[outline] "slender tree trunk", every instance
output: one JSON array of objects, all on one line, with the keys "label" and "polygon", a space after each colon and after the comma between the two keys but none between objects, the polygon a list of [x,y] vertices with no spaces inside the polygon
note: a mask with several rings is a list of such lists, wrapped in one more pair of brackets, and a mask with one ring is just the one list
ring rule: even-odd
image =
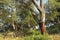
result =
[{"label": "slender tree trunk", "polygon": [[40,13],[40,15],[39,26],[41,30],[41,34],[45,34],[46,33],[45,22],[45,16],[44,5],[44,0],[40,0],[40,7],[37,3],[36,0],[32,0],[32,1]]},{"label": "slender tree trunk", "polygon": [[45,34],[46,32],[46,30],[45,26],[46,28],[45,23],[45,14],[43,10],[40,15],[39,26],[41,30],[41,34]]},{"label": "slender tree trunk", "polygon": [[46,33],[46,29],[45,26],[46,28],[45,23],[45,16],[44,5],[44,0],[40,0],[40,7],[44,10],[40,11],[40,18],[39,25],[41,30],[41,34],[45,34]]},{"label": "slender tree trunk", "polygon": [[18,27],[15,21],[14,21],[12,25],[13,26],[13,30],[16,31],[18,31]]}]

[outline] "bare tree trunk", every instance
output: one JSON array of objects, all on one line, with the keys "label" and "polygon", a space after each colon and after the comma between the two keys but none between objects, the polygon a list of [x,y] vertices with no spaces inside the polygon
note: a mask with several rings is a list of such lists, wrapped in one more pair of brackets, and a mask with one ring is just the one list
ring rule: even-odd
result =
[{"label": "bare tree trunk", "polygon": [[44,34],[46,33],[46,29],[45,26],[46,28],[45,23],[45,16],[44,5],[44,0],[40,0],[40,7],[44,10],[40,11],[40,24],[39,24],[41,29],[41,33]]},{"label": "bare tree trunk", "polygon": [[41,30],[41,34],[45,34],[46,33],[46,29],[45,26],[46,28],[45,23],[45,13],[42,13],[45,11],[42,11],[40,15],[39,26]]},{"label": "bare tree trunk", "polygon": [[12,25],[13,26],[13,30],[16,31],[18,31],[18,27],[15,21],[14,21]]},{"label": "bare tree trunk", "polygon": [[39,26],[41,30],[41,34],[45,34],[46,33],[45,22],[45,16],[44,5],[44,0],[40,0],[40,7],[37,3],[36,0],[32,0],[32,1],[38,10],[39,10],[40,14]]}]

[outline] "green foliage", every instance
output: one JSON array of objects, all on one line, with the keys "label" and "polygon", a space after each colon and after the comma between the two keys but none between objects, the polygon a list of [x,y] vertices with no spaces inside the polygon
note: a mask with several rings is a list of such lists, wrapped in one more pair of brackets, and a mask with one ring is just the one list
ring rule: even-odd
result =
[{"label": "green foliage", "polygon": [[[18,36],[17,37],[14,37],[15,35],[14,35],[16,33],[8,31],[8,32],[4,32],[4,33],[2,33],[2,34],[0,33],[1,34],[0,37],[1,40],[5,40],[4,38],[6,38],[6,40],[8,40],[9,37],[9,40],[13,40],[14,38],[15,40],[49,40],[49,37],[48,37],[49,35],[46,34],[46,35],[41,35],[41,33],[38,31],[36,30],[30,30],[25,37],[23,33],[23,36],[21,36],[21,34],[18,35],[19,32],[17,33]],[[4,38],[3,37],[4,37]]]},{"label": "green foliage", "polygon": [[51,3],[56,7],[60,7],[60,3],[59,0],[52,0],[54,1],[50,0],[48,1]]},{"label": "green foliage", "polygon": [[[50,4],[51,10],[57,12],[58,14],[59,15],[58,11],[59,13],[60,11],[58,9],[60,8],[60,4],[59,0],[52,0],[54,1],[50,0],[48,1]],[[53,12],[52,11],[52,13],[53,13]]]},{"label": "green foliage", "polygon": [[30,25],[35,26],[37,23],[34,19],[32,15],[31,11],[30,11],[26,9],[24,10],[22,10],[20,14],[20,16],[22,19],[20,23],[21,24],[26,25]]},{"label": "green foliage", "polygon": [[[19,13],[21,13],[19,16],[21,16],[22,20],[21,23],[23,26],[24,24],[28,24],[29,23],[30,25],[36,25],[37,24],[36,21],[33,19],[31,11],[27,10],[25,7],[22,6],[22,5],[19,5],[17,4],[17,1],[14,0],[12,1],[12,0],[4,0],[2,2],[5,5],[6,3],[8,7],[10,6],[11,8],[10,10],[13,10],[11,12],[8,12],[8,11],[7,12],[5,8],[7,7],[5,6],[5,8],[1,8],[4,9],[6,12],[5,12],[2,10],[3,12],[2,12],[2,15],[0,16],[1,19],[3,19],[5,22],[12,24],[13,21],[16,21],[17,22],[18,21],[18,15],[17,15],[19,10]],[[32,5],[31,5],[32,3],[30,3],[30,0],[29,1],[26,1],[24,0],[25,3],[26,3],[27,5],[24,4],[26,7],[28,5],[32,7]],[[22,6],[23,8],[21,9],[21,8],[19,8],[19,6]],[[11,15],[11,17],[7,17],[8,16]],[[14,9],[15,9],[15,12]],[[8,2],[8,1],[10,1]],[[17,8],[15,9],[15,8]],[[16,10],[16,9],[18,9]],[[24,9],[22,10],[22,9]],[[22,1],[22,0],[21,0]],[[29,2],[29,3],[28,3]],[[22,3],[23,4],[23,3]],[[30,5],[29,4],[30,4]],[[18,6],[18,7],[17,7]],[[4,13],[3,12],[4,12]],[[3,17],[4,16],[4,17]]]},{"label": "green foliage", "polygon": [[[16,8],[14,2],[14,0],[13,1],[11,0],[2,0],[3,5],[2,3],[3,6],[2,9],[1,13],[2,12],[0,15],[1,15],[0,18],[1,19],[5,22],[8,23],[12,24],[13,19],[15,21],[17,21],[17,17],[16,12],[9,12],[9,10],[14,11],[12,10]],[[11,9],[8,9],[8,7],[11,7]],[[8,16],[11,15],[11,17]],[[8,1],[9,1],[9,2],[8,3]]]},{"label": "green foliage", "polygon": [[46,22],[49,23],[50,23],[50,22],[54,24],[56,22],[57,25],[58,21],[56,20],[60,19],[56,16],[60,16],[60,4],[59,0],[48,0],[47,4],[46,5],[47,12],[46,15],[46,20],[47,18]]},{"label": "green foliage", "polygon": [[48,33],[51,34],[55,34],[60,33],[60,23],[53,26],[49,27],[47,27],[47,29]]},{"label": "green foliage", "polygon": [[24,40],[48,40],[48,38],[49,40],[48,35],[41,35],[38,31],[34,30],[32,30],[32,35],[25,37]]}]

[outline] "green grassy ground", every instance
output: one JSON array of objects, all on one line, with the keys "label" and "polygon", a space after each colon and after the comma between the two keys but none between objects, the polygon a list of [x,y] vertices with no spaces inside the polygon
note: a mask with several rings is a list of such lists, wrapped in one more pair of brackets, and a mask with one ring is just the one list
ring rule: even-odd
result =
[{"label": "green grassy ground", "polygon": [[20,36],[16,37],[14,36],[14,32],[4,33],[0,34],[0,40],[48,40],[48,35],[42,35],[38,32],[33,31],[32,34],[25,36]]},{"label": "green grassy ground", "polygon": [[[25,37],[12,37],[6,36],[8,37],[0,36],[0,40],[34,40],[31,36]],[[51,35],[48,37],[50,38],[45,40],[60,40],[60,35]],[[44,40],[42,39],[40,39],[40,40]],[[37,40],[36,38],[35,40]],[[38,39],[38,40],[39,40],[39,39]]]},{"label": "green grassy ground", "polygon": [[17,37],[14,36],[14,32],[2,33],[0,33],[0,40],[60,40],[60,35],[59,34],[51,35],[42,35],[37,31],[33,31],[31,35],[26,36],[22,36],[20,35]]}]

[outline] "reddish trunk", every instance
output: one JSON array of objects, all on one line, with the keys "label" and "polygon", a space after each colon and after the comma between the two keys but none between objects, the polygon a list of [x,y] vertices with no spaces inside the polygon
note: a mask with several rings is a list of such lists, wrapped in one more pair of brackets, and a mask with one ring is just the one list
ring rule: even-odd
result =
[{"label": "reddish trunk", "polygon": [[45,16],[44,5],[44,0],[40,0],[40,7],[44,10],[40,11],[40,22],[39,26],[40,24],[41,34],[45,34],[46,33],[45,22]]},{"label": "reddish trunk", "polygon": [[41,34],[45,34],[46,32],[45,24],[46,23],[42,22],[38,24],[40,25],[39,26],[41,30]]},{"label": "reddish trunk", "polygon": [[36,0],[32,0],[32,1],[40,13],[40,17],[39,26],[41,30],[41,33],[44,34],[46,33],[45,22],[45,16],[44,5],[44,0],[40,0],[40,7],[37,3]]}]

